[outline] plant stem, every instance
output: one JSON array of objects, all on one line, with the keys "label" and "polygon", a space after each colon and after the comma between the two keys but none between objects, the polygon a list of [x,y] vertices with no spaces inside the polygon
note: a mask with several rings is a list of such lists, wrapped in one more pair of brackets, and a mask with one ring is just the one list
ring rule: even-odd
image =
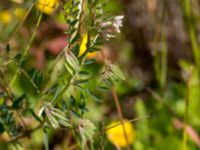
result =
[{"label": "plant stem", "polygon": [[36,25],[30,40],[29,43],[24,52],[24,56],[26,56],[28,52],[28,51],[30,48],[36,35],[38,29],[42,19],[43,14],[44,13],[40,12],[39,17],[38,17]]},{"label": "plant stem", "polygon": [[162,90],[162,93],[164,93],[165,86],[166,86],[167,70],[167,42],[166,35],[167,37],[166,32],[166,30],[163,29],[162,38],[162,45],[161,60],[161,77],[160,82]]},{"label": "plant stem", "polygon": [[28,10],[24,16],[22,20],[14,31],[11,35],[9,39],[5,42],[6,44],[5,45],[9,44],[9,43],[11,39],[18,31],[22,26],[27,18],[29,14],[34,6],[36,2],[37,1],[33,1],[31,6]]},{"label": "plant stem", "polygon": [[115,103],[117,109],[118,115],[120,119],[120,121],[122,125],[123,131],[127,146],[127,150],[131,150],[128,140],[128,139],[126,131],[124,124],[124,119],[122,113],[121,107],[119,101],[116,91],[113,86],[112,91],[112,93]]},{"label": "plant stem", "polygon": [[[199,47],[195,33],[196,32],[195,29],[195,24],[193,22],[193,17],[191,9],[191,3],[190,5],[191,1],[189,0],[184,0],[184,11],[186,19],[186,22],[188,26],[190,40],[193,52],[193,56],[197,67],[198,69],[198,75],[200,81],[200,78],[200,47]],[[200,82],[199,80],[199,85],[200,87]]]},{"label": "plant stem", "polygon": [[[129,122],[133,122],[145,119],[149,118],[151,116],[143,116],[145,117],[141,117],[129,120],[125,121],[124,122],[124,123]],[[119,124],[116,124],[112,126],[108,127],[110,128],[105,128],[104,132],[105,131],[109,130],[117,126],[121,125],[121,123],[117,123]]]},{"label": "plant stem", "polygon": [[13,143],[24,137],[30,136],[31,134],[38,130],[42,128],[44,124],[44,121],[43,123],[32,129],[29,129],[25,131],[16,137],[12,139],[9,141],[7,142],[9,143]]},{"label": "plant stem", "polygon": [[188,117],[189,113],[188,115],[189,106],[189,102],[190,88],[191,82],[193,71],[193,66],[192,66],[189,71],[189,77],[187,83],[187,88],[185,102],[185,109],[184,118],[184,122],[183,137],[183,150],[187,150],[187,138],[188,140],[187,133]]},{"label": "plant stem", "polygon": [[11,80],[10,84],[9,85],[10,88],[14,83],[17,77],[20,70],[18,69],[17,69],[12,79]]},{"label": "plant stem", "polygon": [[[25,58],[27,56],[28,52],[28,51],[30,48],[36,35],[38,29],[41,21],[42,19],[42,14],[44,13],[40,12],[40,14],[37,20],[37,22],[34,30],[32,34],[28,45],[25,50],[23,54],[23,58]],[[11,80],[10,85],[9,83],[10,88],[14,83],[20,71],[20,68],[18,68],[15,73],[12,79]]]}]

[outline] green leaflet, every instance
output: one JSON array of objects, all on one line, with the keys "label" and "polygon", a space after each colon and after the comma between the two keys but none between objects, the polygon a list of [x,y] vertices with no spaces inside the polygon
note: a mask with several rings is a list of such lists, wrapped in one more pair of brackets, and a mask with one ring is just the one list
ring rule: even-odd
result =
[{"label": "green leaflet", "polygon": [[67,70],[70,74],[71,75],[73,75],[78,72],[80,68],[79,63],[76,57],[72,52],[68,51],[67,50],[65,57],[66,62],[65,60],[65,66]]},{"label": "green leaflet", "polygon": [[81,139],[81,143],[83,148],[85,147],[87,141],[89,141],[93,143],[93,136],[95,133],[96,128],[94,124],[89,120],[85,119],[80,119],[79,122],[79,126],[78,128]]},{"label": "green leaflet", "polygon": [[118,66],[110,64],[111,69],[114,75],[120,80],[125,80],[125,77],[123,73],[119,68]]}]

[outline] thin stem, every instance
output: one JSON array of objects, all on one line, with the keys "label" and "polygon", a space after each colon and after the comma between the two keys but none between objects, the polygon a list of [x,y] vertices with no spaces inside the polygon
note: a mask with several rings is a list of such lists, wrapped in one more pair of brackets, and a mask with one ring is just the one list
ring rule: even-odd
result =
[{"label": "thin stem", "polygon": [[14,83],[17,77],[20,70],[18,69],[20,68],[18,68],[15,73],[12,79],[11,80],[10,84],[9,85],[10,88]]},{"label": "thin stem", "polygon": [[29,136],[36,131],[42,128],[44,124],[44,121],[43,123],[32,129],[27,130],[22,133],[21,134],[7,142],[9,143],[13,143],[24,137],[28,137]]},{"label": "thin stem", "polygon": [[36,35],[38,29],[42,19],[43,14],[44,13],[40,12],[39,17],[38,17],[36,25],[30,40],[29,43],[24,52],[24,56],[26,56],[28,52],[28,51],[30,48]]},{"label": "thin stem", "polygon": [[[133,122],[145,119],[149,118],[151,116],[146,116],[138,118],[137,118],[130,120],[125,120],[124,123],[129,122]],[[105,128],[105,131],[109,130],[117,126],[121,125],[121,123],[117,123],[119,124],[116,124],[107,128]]]},{"label": "thin stem", "polygon": [[120,121],[122,125],[123,131],[127,146],[127,150],[131,150],[128,140],[127,134],[126,131],[124,124],[124,119],[122,113],[121,107],[119,101],[116,91],[113,87],[112,89],[112,93],[115,103],[117,109],[118,115],[120,119]]},{"label": "thin stem", "polygon": [[190,40],[192,48],[193,54],[194,59],[197,67],[198,68],[197,71],[198,69],[199,87],[200,85],[200,49],[197,38],[195,33],[196,33],[195,29],[195,25],[193,20],[193,16],[191,8],[191,0],[184,0],[184,11],[186,19],[186,22],[188,26]]},{"label": "thin stem", "polygon": [[19,24],[15,30],[11,35],[9,39],[6,41],[6,45],[10,42],[11,38],[15,35],[22,26],[27,18],[32,9],[36,3],[36,1],[32,2],[31,8],[30,6],[29,8],[22,20]]},{"label": "thin stem", "polygon": [[30,82],[35,89],[37,93],[40,93],[40,89],[39,91],[38,87],[28,74],[24,69],[20,68],[21,71]]},{"label": "thin stem", "polygon": [[[40,14],[37,20],[37,22],[34,30],[32,35],[31,36],[29,43],[25,50],[23,54],[23,57],[26,57],[28,53],[28,51],[30,48],[36,35],[38,29],[41,21],[42,19],[42,14],[44,13],[40,12]],[[11,80],[10,85],[9,83],[10,88],[14,83],[17,77],[19,72],[20,72],[20,68],[18,68],[15,73],[12,79]]]},{"label": "thin stem", "polygon": [[162,93],[164,93],[165,85],[166,87],[167,73],[167,38],[166,40],[167,35],[166,35],[167,33],[165,29],[163,29],[162,38],[162,45],[161,60],[161,77],[160,81],[161,83]]},{"label": "thin stem", "polygon": [[193,66],[192,66],[189,71],[189,77],[187,83],[187,88],[185,102],[185,109],[184,118],[184,122],[183,137],[183,150],[187,150],[187,140],[188,138],[187,133],[188,117],[189,113],[188,115],[189,106],[189,102],[190,88],[191,82],[193,71]]},{"label": "thin stem", "polygon": [[13,62],[13,60],[9,60],[3,63],[3,65],[4,67],[8,65]]}]

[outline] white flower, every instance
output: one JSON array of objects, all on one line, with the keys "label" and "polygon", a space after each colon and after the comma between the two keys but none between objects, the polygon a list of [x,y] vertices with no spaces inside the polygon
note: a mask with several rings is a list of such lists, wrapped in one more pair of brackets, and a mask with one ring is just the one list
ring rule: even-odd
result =
[{"label": "white flower", "polygon": [[118,33],[120,33],[120,27],[124,26],[123,25],[122,23],[123,23],[124,16],[120,15],[122,16],[117,16],[114,18],[113,25]]},{"label": "white flower", "polygon": [[106,21],[108,22],[104,22],[100,25],[102,25],[102,27],[107,27],[112,25],[112,22],[110,21]]},{"label": "white flower", "polygon": [[113,38],[116,36],[112,34],[107,33],[109,34],[106,35],[108,39]]},{"label": "white flower", "polygon": [[106,41],[107,39],[107,41],[110,40],[112,38],[114,38],[116,33],[120,33],[120,27],[124,26],[123,25],[123,20],[124,16],[120,15],[122,16],[117,16],[115,17],[111,20],[103,22],[102,23],[101,25],[104,30],[103,34]]}]

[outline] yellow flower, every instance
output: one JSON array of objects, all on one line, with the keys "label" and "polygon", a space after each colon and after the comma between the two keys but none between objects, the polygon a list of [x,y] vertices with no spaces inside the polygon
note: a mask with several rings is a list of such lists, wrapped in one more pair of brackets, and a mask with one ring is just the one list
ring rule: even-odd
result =
[{"label": "yellow flower", "polygon": [[[79,50],[79,56],[81,56],[86,50],[87,49],[88,35],[89,34],[85,33],[82,40]],[[87,58],[94,58],[96,56],[96,52],[92,52],[87,54]]]},{"label": "yellow flower", "polygon": [[59,4],[59,0],[39,0],[37,4],[37,8],[41,11],[49,15],[53,13],[58,6]]},{"label": "yellow flower", "polygon": [[1,12],[0,15],[0,21],[4,23],[5,24],[9,24],[11,22],[12,18],[12,16],[8,10],[5,10]]},{"label": "yellow flower", "polygon": [[[108,139],[111,143],[120,147],[126,147],[127,145],[126,138],[125,140],[124,132],[122,124],[121,124],[119,120],[118,122],[112,122],[109,126],[108,124],[106,134]],[[126,121],[128,120],[124,120],[124,125],[126,132],[128,143],[128,144],[132,144],[134,140],[134,132],[133,125],[129,122]]]},{"label": "yellow flower", "polygon": [[22,19],[24,16],[26,11],[24,9],[20,8],[15,8],[14,13],[17,18]]}]

